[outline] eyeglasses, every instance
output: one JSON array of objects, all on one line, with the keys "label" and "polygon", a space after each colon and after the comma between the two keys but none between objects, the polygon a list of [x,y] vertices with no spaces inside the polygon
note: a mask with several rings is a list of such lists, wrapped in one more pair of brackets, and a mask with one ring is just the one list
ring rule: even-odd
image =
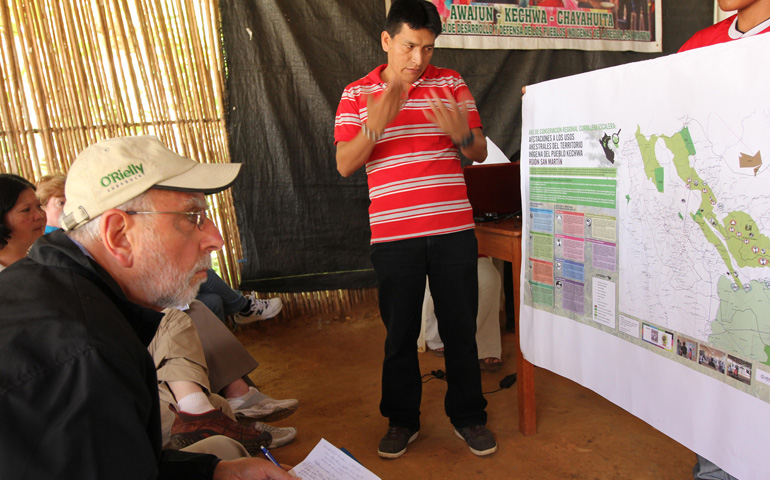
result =
[{"label": "eyeglasses", "polygon": [[160,211],[126,211],[127,215],[148,214],[175,214],[184,215],[187,219],[187,220],[196,225],[199,230],[203,230],[203,226],[207,218],[206,213],[206,209],[200,209],[202,210],[191,212]]}]

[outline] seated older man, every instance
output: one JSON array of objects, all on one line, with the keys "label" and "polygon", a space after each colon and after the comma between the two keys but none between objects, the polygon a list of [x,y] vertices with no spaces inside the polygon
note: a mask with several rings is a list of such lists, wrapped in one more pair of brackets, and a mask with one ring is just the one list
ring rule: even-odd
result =
[{"label": "seated older man", "polygon": [[147,349],[163,315],[160,310],[192,302],[210,266],[210,253],[222,247],[222,237],[207,216],[205,195],[226,189],[236,180],[239,164],[203,165],[173,153],[154,137],[124,137],[98,142],[80,153],[69,171],[61,226],[68,232],[55,232],[39,239],[26,257],[0,273],[0,417],[0,465],[8,478],[126,478],[228,478],[291,479],[284,470],[262,459],[251,458],[223,461],[212,455],[161,449],[160,409],[155,365]]}]

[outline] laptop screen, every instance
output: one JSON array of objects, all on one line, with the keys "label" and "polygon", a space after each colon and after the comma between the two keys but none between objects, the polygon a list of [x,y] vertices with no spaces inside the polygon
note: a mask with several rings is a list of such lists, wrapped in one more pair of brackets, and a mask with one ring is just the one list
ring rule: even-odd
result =
[{"label": "laptop screen", "polygon": [[473,216],[476,221],[493,220],[512,214],[520,213],[521,205],[520,163],[509,163],[470,165],[463,169],[469,201],[473,209]]}]

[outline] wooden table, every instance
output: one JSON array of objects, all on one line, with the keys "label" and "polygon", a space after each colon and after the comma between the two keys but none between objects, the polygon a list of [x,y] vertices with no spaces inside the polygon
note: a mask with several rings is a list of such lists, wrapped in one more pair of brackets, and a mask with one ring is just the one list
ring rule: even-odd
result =
[{"label": "wooden table", "polygon": [[519,420],[519,430],[524,435],[532,435],[536,433],[536,420],[534,374],[534,366],[523,358],[521,351],[519,335],[520,285],[522,250],[522,239],[521,220],[510,219],[498,222],[492,222],[476,223],[475,231],[478,242],[478,248],[479,254],[511,262],[513,275],[513,290],[515,315],[517,380]]}]

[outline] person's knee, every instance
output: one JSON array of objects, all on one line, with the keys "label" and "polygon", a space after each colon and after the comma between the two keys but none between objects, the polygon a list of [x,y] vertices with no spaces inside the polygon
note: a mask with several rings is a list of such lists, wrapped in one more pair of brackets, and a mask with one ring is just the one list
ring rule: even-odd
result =
[{"label": "person's knee", "polygon": [[224,305],[222,299],[219,295],[215,294],[205,293],[201,293],[195,298],[200,301],[214,313],[218,318],[224,322]]}]

